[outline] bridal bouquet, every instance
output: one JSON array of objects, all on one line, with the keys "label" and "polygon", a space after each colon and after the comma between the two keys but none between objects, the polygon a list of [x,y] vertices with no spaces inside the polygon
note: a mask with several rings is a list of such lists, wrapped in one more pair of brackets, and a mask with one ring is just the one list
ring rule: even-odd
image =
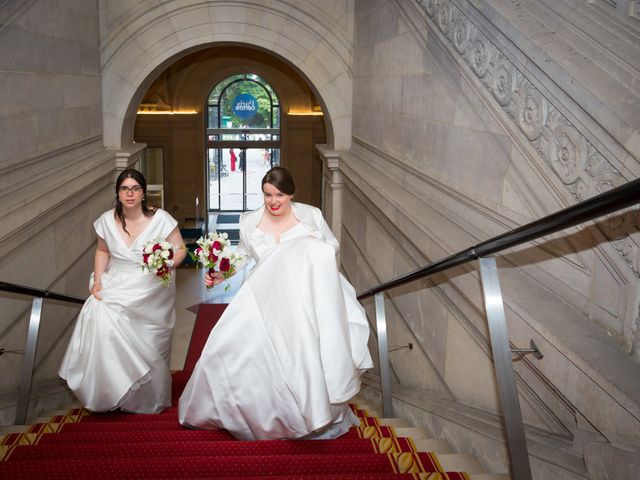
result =
[{"label": "bridal bouquet", "polygon": [[[221,272],[226,280],[236,273],[237,266],[243,261],[244,256],[233,253],[230,247],[231,245],[227,233],[218,234],[215,230],[200,238],[196,241],[197,247],[194,252],[190,252],[191,258],[198,264],[207,269],[209,274]],[[225,291],[229,290],[230,286],[228,283],[225,287]]]},{"label": "bridal bouquet", "polygon": [[167,286],[171,283],[172,268],[174,263],[173,258],[174,253],[172,244],[162,239],[150,240],[143,245],[143,255],[142,270],[155,274],[163,286]]}]

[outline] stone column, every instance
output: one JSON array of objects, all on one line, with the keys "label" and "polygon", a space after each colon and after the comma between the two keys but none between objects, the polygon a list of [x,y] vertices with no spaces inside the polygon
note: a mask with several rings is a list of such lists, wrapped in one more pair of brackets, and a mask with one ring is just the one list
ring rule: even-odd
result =
[{"label": "stone column", "polygon": [[340,241],[342,218],[342,192],[344,185],[342,174],[339,168],[340,157],[339,152],[328,149],[326,145],[317,145],[316,147],[322,161],[323,170],[322,181],[322,209],[324,217],[337,239]]},{"label": "stone column", "polygon": [[138,160],[142,159],[146,145],[143,143],[132,143],[125,148],[114,151],[115,163],[115,173],[116,177],[124,170],[128,168],[132,168]]}]

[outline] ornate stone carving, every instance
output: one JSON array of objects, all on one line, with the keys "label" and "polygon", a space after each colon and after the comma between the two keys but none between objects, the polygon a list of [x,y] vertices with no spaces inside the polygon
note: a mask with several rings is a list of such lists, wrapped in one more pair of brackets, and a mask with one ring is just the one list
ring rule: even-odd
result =
[{"label": "ornate stone carving", "polygon": [[[421,9],[436,23],[437,28],[460,56],[528,140],[542,160],[563,183],[574,198],[580,201],[625,183],[624,177],[587,139],[517,68],[504,53],[483,34],[464,13],[448,0],[416,0]],[[639,263],[640,248],[629,234],[638,231],[638,220],[636,214],[635,227],[630,229],[625,219],[625,233],[614,227],[614,216],[601,223],[610,239],[620,238],[613,243],[622,257],[631,267],[636,275],[640,276]]]},{"label": "ornate stone carving", "polygon": [[453,36],[453,42],[456,49],[458,53],[463,54],[467,48],[468,42],[469,42],[470,28],[469,22],[462,16],[458,15],[454,23]]},{"label": "ornate stone carving", "polygon": [[525,88],[523,94],[519,96],[517,111],[517,123],[521,130],[531,142],[541,135],[546,121],[547,111],[547,104],[545,100],[539,92],[532,88]]},{"label": "ornate stone carving", "polygon": [[579,169],[583,169],[586,162],[586,151],[584,139],[574,127],[570,125],[560,125],[553,130],[547,154],[548,162],[557,175],[566,185],[570,185],[576,182],[579,177]]},{"label": "ornate stone carving", "polygon": [[436,20],[439,27],[442,33],[446,35],[449,31],[449,29],[451,18],[452,7],[448,0],[442,0],[438,6]]},{"label": "ornate stone carving", "polygon": [[438,0],[423,0],[422,5],[427,14],[431,17],[435,14],[437,7]]},{"label": "ornate stone carving", "polygon": [[477,39],[472,43],[472,47],[470,59],[472,68],[478,77],[483,78],[488,70],[490,62],[489,49],[487,45],[483,39]]},{"label": "ornate stone carving", "polygon": [[515,70],[512,64],[507,61],[502,55],[498,55],[493,66],[494,73],[491,84],[493,95],[500,105],[505,106],[511,101],[515,85],[516,77]]}]

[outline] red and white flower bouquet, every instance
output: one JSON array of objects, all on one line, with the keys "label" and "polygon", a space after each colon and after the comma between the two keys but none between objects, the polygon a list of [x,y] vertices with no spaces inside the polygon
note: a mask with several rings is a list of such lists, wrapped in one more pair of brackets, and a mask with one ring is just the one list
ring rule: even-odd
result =
[{"label": "red and white flower bouquet", "polygon": [[[244,256],[236,253],[232,251],[230,242],[227,233],[218,233],[214,231],[200,238],[196,241],[197,247],[194,252],[190,253],[192,259],[198,264],[207,269],[209,274],[213,274],[217,272],[221,272],[226,280],[236,273],[238,267],[244,260]],[[228,283],[225,287],[225,291],[229,290],[230,286]]]},{"label": "red and white flower bouquet", "polygon": [[174,256],[173,247],[171,243],[161,239],[157,239],[145,243],[143,246],[143,259],[142,266],[143,270],[153,273],[160,281],[163,286],[169,286],[171,282],[172,272],[172,268],[174,264],[173,257]]}]

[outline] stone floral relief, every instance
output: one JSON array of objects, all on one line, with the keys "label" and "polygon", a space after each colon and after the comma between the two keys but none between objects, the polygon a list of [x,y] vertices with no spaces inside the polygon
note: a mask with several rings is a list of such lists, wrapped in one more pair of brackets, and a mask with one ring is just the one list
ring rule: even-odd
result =
[{"label": "stone floral relief", "polygon": [[[449,0],[416,0],[418,4],[435,23],[437,28],[453,46],[455,50],[526,138],[542,160],[564,185],[567,190],[578,202],[626,183],[624,177],[528,80],[472,22]],[[640,278],[640,212],[636,209],[629,209],[610,216],[598,223],[601,230],[637,278]],[[640,359],[640,315],[631,326],[632,354]]]},{"label": "stone floral relief", "polygon": [[[625,179],[587,139],[556,109],[470,20],[449,0],[415,0],[426,14],[432,19],[443,36],[452,44],[456,51],[521,132],[525,135],[534,149],[547,166],[562,182],[576,201],[581,201],[625,183]],[[613,228],[620,220],[604,221],[599,224],[627,264],[631,267],[636,276],[640,277],[640,247],[631,234],[640,230],[640,223],[637,215],[631,215],[630,219],[624,220],[626,234],[620,236],[621,228]],[[629,221],[635,222],[630,228]]]}]

